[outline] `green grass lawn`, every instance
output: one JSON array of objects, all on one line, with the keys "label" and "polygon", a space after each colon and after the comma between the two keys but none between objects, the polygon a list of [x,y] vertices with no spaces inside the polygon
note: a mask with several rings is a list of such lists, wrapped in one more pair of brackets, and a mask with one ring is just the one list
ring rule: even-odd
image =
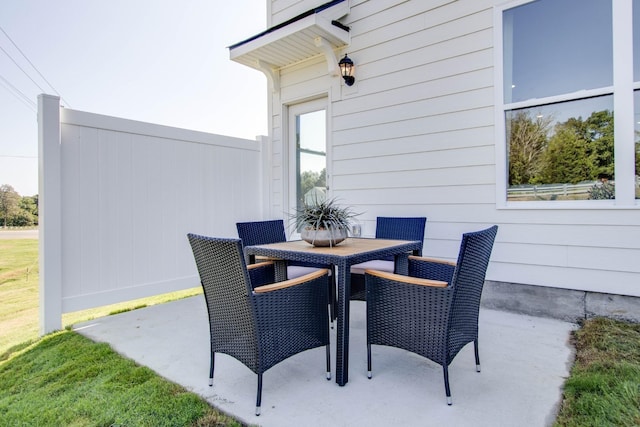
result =
[{"label": "green grass lawn", "polygon": [[640,324],[633,324],[601,318],[594,318],[583,323],[582,327],[573,334],[573,341],[576,348],[576,360],[564,388],[564,398],[561,409],[556,421],[556,426],[595,427],[609,426],[624,427],[640,426]]},{"label": "green grass lawn", "polygon": [[63,331],[45,337],[28,350],[0,364],[0,426],[147,426],[151,427],[174,426],[241,426],[238,422],[217,412],[198,396],[175,384],[161,378],[152,371],[118,355],[106,344],[98,344],[72,331]]},{"label": "green grass lawn", "polygon": [[24,342],[35,340],[38,334],[38,241],[33,239],[18,239],[16,240],[0,240],[0,332],[0,361],[3,354],[12,347]]}]

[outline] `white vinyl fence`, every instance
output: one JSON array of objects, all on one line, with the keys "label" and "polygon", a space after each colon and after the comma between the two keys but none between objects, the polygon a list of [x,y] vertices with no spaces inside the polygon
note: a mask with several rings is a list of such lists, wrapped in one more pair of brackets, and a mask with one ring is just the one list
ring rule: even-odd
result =
[{"label": "white vinyl fence", "polygon": [[40,265],[40,329],[43,334],[61,328],[61,314],[65,313],[188,288],[200,285],[186,236],[187,232],[228,237],[236,237],[235,223],[238,219],[261,218],[263,210],[262,173],[266,157],[262,149],[263,142],[220,136],[115,118],[61,108],[58,97],[40,94],[38,112],[39,140]]},{"label": "white vinyl fence", "polygon": [[[577,184],[551,184],[529,185],[512,186],[507,189],[507,194],[508,200],[554,200],[558,198],[581,200],[589,199],[590,192],[597,186],[603,184],[599,181],[590,181]],[[610,184],[615,184],[612,180]]]}]

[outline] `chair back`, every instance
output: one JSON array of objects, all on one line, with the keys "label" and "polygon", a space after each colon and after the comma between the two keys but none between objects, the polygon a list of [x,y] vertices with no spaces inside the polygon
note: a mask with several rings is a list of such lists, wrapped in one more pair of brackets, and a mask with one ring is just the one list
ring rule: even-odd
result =
[{"label": "chair back", "polygon": [[244,246],[249,246],[263,244],[277,243],[286,241],[286,235],[283,220],[279,219],[280,220],[273,220],[246,222],[240,222],[236,223],[239,238],[241,239]]},{"label": "chair back", "polygon": [[[421,257],[427,217],[377,217],[376,226],[376,238],[387,239],[394,239],[416,241],[420,241],[420,249],[413,254]],[[391,261],[393,258],[389,258]]]},{"label": "chair back", "polygon": [[[236,223],[239,238],[241,239],[243,247],[247,246],[286,242],[286,234],[283,220],[278,220],[271,220],[247,222],[240,222]],[[298,266],[320,268],[328,268],[328,266],[315,263],[299,262],[288,262],[288,266]],[[251,256],[245,255],[245,261],[248,265],[252,263],[256,260]]]},{"label": "chair back", "polygon": [[[462,346],[468,342],[477,338],[479,306],[487,269],[498,227],[494,225],[488,229],[463,234],[455,270],[453,276],[451,285],[454,291],[451,309],[449,330],[451,331],[451,340],[459,339]],[[456,347],[455,343],[451,343],[454,347]],[[453,357],[457,351],[453,351]]]},{"label": "chair back", "polygon": [[[283,220],[271,220],[247,222],[240,222],[236,223],[238,235],[241,240],[243,247],[247,246],[276,243],[286,241],[285,230]],[[254,262],[253,257],[245,256],[245,261],[248,265]]]},{"label": "chair back", "polygon": [[188,234],[188,238],[191,245],[203,289],[209,317],[212,351],[221,352],[231,355],[251,367],[256,365],[255,355],[246,351],[246,345],[237,345],[240,338],[246,343],[257,342],[255,323],[255,309],[253,302],[251,285],[242,251],[242,245],[240,239],[214,238],[192,234]]}]

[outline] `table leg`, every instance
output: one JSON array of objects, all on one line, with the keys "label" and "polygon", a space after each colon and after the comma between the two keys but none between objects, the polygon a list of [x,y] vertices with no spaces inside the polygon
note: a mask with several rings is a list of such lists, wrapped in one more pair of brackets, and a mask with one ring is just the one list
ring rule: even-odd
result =
[{"label": "table leg", "polygon": [[274,266],[275,270],[275,281],[278,282],[284,281],[288,279],[287,274],[287,261],[283,260],[275,260]]},{"label": "table leg", "polygon": [[344,262],[336,266],[337,274],[338,291],[337,312],[337,334],[336,357],[336,381],[338,385],[343,386],[348,382],[349,341],[349,315],[350,293],[350,274],[346,263]]}]

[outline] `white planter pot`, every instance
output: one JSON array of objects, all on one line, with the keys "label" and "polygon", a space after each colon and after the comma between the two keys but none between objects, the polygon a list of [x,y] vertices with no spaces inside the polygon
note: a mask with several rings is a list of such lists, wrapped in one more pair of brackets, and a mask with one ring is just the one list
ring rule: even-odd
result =
[{"label": "white planter pot", "polygon": [[335,246],[340,243],[348,237],[347,229],[325,229],[317,230],[309,228],[305,228],[301,230],[301,239],[315,246],[324,247]]}]

